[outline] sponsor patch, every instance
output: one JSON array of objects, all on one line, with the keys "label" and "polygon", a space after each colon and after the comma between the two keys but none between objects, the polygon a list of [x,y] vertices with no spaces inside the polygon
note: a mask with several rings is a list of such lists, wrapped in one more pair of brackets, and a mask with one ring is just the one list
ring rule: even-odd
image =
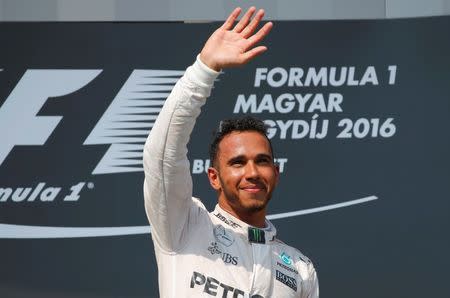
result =
[{"label": "sponsor patch", "polygon": [[277,270],[276,271],[276,280],[277,280],[289,287],[295,291],[297,291],[297,281],[296,279],[285,274]]},{"label": "sponsor patch", "polygon": [[284,252],[282,252],[280,256],[280,258],[283,262],[284,264],[288,265],[292,265],[292,258]]},{"label": "sponsor patch", "polygon": [[282,263],[278,262],[275,263],[280,267],[293,273],[298,274],[298,271],[297,270],[286,265]]},{"label": "sponsor patch", "polygon": [[213,255],[217,254],[220,255],[224,263],[228,264],[237,265],[238,263],[238,257],[234,256],[233,256],[230,254],[222,251],[217,243],[218,242],[213,242],[212,241],[211,246],[208,247],[208,251]]},{"label": "sponsor patch", "polygon": [[248,230],[248,238],[250,242],[257,243],[265,243],[265,232],[262,230],[257,228],[249,227]]},{"label": "sponsor patch", "polygon": [[242,226],[230,219],[228,219],[220,213],[218,212],[219,213],[215,214],[216,217],[226,224],[232,227],[233,228],[239,228]]},{"label": "sponsor patch", "polygon": [[243,297],[260,298],[264,298],[263,296],[256,294],[251,294],[247,293],[243,290],[233,287],[224,283],[217,279],[203,274],[195,271],[193,272],[190,283],[190,289],[196,288],[200,288],[205,293],[211,296],[228,297]]},{"label": "sponsor patch", "polygon": [[234,242],[234,238],[232,234],[227,232],[225,228],[222,226],[215,226],[213,231],[216,241],[222,244],[227,247],[231,246]]},{"label": "sponsor patch", "polygon": [[212,241],[211,246],[208,247],[208,251],[213,255],[216,254],[220,254],[222,253],[218,246],[219,245],[215,242],[213,242]]}]

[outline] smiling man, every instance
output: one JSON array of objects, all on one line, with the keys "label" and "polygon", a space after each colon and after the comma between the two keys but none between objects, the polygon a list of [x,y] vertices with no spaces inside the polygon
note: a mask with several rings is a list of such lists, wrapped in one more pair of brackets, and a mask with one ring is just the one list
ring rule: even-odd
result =
[{"label": "smiling man", "polygon": [[266,206],[277,183],[279,174],[278,168],[274,163],[273,153],[270,142],[266,135],[266,128],[263,122],[250,117],[239,119],[221,121],[220,128],[210,146],[210,158],[212,165],[208,170],[208,176],[211,184],[218,194],[218,203],[220,207],[235,217],[255,227],[264,228],[265,224]]},{"label": "smiling man", "polygon": [[166,101],[145,145],[144,154],[145,181],[144,186],[145,206],[151,226],[159,272],[160,297],[318,297],[318,279],[312,263],[296,249],[285,244],[276,238],[276,230],[272,223],[266,219],[267,206],[279,177],[279,169],[274,163],[272,146],[266,135],[266,127],[262,121],[250,117],[222,121],[210,147],[211,168],[207,169],[209,181],[218,194],[218,204],[213,212],[208,212],[200,200],[192,197],[192,181],[187,153],[187,143],[201,108],[204,104],[221,69],[243,65],[265,51],[266,46],[256,46],[269,32],[273,25],[270,21],[257,31],[256,30],[265,12],[251,7],[236,25],[235,21],[241,12],[240,8],[235,9],[222,26],[211,35],[194,64],[187,69],[183,77],[179,80]]}]

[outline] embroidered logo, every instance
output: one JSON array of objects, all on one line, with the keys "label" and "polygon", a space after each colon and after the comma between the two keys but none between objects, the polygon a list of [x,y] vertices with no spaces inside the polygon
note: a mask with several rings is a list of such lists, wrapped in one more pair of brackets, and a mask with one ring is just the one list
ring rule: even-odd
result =
[{"label": "embroidered logo", "polygon": [[230,219],[228,219],[220,213],[218,213],[214,215],[216,216],[216,217],[226,224],[232,227],[233,228],[239,228],[242,226]]},{"label": "embroidered logo", "polygon": [[212,242],[210,247],[208,247],[208,252],[209,250],[212,255],[216,254],[220,254],[222,253],[220,249],[218,248],[218,244],[216,242]]},{"label": "embroidered logo", "polygon": [[295,291],[297,291],[297,281],[296,279],[285,274],[277,270],[276,271],[276,280],[277,280],[289,287]]},{"label": "embroidered logo", "polygon": [[287,265],[292,265],[292,258],[284,252],[280,255],[280,259],[284,262],[283,263]]},{"label": "embroidered logo", "polygon": [[222,251],[217,243],[218,242],[213,242],[212,241],[211,246],[208,247],[208,251],[213,255],[217,254],[221,256],[221,258],[225,263],[230,264],[237,265],[238,263],[238,257],[234,256],[233,256],[230,254]]},{"label": "embroidered logo", "polygon": [[222,244],[227,247],[231,246],[234,242],[234,238],[231,233],[227,232],[225,228],[222,226],[215,226],[213,231],[216,241]]}]

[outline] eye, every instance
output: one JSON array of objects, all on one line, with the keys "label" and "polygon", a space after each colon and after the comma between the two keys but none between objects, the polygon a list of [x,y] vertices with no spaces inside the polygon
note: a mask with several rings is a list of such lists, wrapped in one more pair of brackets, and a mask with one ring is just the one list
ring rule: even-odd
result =
[{"label": "eye", "polygon": [[261,157],[259,158],[255,161],[259,164],[264,165],[268,165],[272,163],[272,159],[268,157]]},{"label": "eye", "polygon": [[229,162],[230,165],[234,167],[240,167],[244,165],[245,164],[245,160],[238,158],[236,159],[234,159]]},{"label": "eye", "polygon": [[243,165],[245,163],[241,160],[235,160],[230,163],[232,166],[238,167]]}]

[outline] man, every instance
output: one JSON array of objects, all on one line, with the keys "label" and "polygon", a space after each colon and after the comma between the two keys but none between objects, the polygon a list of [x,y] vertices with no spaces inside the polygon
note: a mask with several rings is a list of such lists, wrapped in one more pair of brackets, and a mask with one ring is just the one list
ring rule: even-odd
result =
[{"label": "man", "polygon": [[270,31],[272,23],[267,23],[255,33],[256,29],[264,14],[263,10],[257,11],[252,6],[235,26],[234,22],[241,12],[240,8],[235,9],[222,26],[211,35],[194,64],[188,68],[166,101],[145,145],[144,154],[145,181],[144,186],[145,206],[151,226],[159,272],[160,297],[318,297],[318,283],[316,273],[311,262],[298,251],[277,239],[275,227],[265,218],[267,204],[278,181],[279,171],[274,163],[271,145],[265,134],[264,124],[252,118],[222,122],[210,149],[212,166],[208,171],[209,181],[218,194],[218,204],[213,212],[209,213],[198,199],[192,197],[192,183],[189,164],[186,156],[189,137],[201,108],[210,94],[214,81],[222,68],[243,65],[267,49],[263,46],[256,46]]}]

